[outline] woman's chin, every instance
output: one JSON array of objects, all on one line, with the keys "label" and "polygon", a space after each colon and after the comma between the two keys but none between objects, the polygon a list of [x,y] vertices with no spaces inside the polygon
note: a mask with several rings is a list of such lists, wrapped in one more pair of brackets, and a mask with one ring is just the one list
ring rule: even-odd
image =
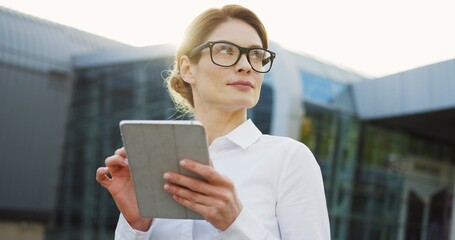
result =
[{"label": "woman's chin", "polygon": [[240,100],[232,102],[233,103],[229,105],[231,106],[235,106],[234,109],[243,110],[249,109],[254,107],[257,103],[257,101],[248,100],[242,99],[244,100]]}]

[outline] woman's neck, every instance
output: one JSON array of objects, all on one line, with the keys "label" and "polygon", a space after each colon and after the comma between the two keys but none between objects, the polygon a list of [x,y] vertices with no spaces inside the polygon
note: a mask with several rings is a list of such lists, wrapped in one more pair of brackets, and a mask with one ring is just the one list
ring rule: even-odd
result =
[{"label": "woman's neck", "polygon": [[247,115],[246,110],[241,110],[234,112],[224,112],[218,110],[214,111],[205,111],[202,113],[195,113],[196,119],[201,122],[204,127],[206,133],[208,138],[209,145],[217,138],[223,136],[227,134],[240,125],[246,121]]}]

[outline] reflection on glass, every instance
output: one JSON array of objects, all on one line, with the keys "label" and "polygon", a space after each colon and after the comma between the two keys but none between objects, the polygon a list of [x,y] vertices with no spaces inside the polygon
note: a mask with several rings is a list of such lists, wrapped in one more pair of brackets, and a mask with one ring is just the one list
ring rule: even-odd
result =
[{"label": "reflection on glass", "polygon": [[420,240],[421,236],[423,220],[424,208],[424,202],[415,192],[411,191],[408,198],[408,202],[406,222],[407,222],[406,227],[406,231],[405,240]]},{"label": "reflection on glass", "polygon": [[448,189],[444,189],[437,192],[431,197],[430,203],[429,216],[427,224],[427,238],[425,239],[432,240],[449,240],[450,219],[451,203],[452,203],[450,195]]}]

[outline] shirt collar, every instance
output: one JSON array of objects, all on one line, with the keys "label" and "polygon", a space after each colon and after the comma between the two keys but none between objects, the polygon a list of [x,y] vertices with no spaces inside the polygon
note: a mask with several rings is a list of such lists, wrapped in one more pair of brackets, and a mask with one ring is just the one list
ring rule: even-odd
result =
[{"label": "shirt collar", "polygon": [[257,141],[262,135],[262,133],[249,118],[248,120],[243,123],[229,133],[225,136],[228,139],[232,142],[244,149],[246,149],[251,145]]}]

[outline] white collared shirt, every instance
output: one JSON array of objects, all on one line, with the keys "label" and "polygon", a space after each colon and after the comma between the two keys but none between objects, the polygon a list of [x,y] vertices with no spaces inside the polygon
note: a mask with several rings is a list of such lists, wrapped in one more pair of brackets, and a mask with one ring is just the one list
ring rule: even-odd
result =
[{"label": "white collared shirt", "polygon": [[203,220],[154,219],[151,227],[146,233],[132,229],[121,214],[115,234],[115,239],[148,239],[159,240],[180,239],[184,240],[195,239],[199,240],[220,239],[246,240],[291,239],[330,240],[330,228],[321,172],[319,166],[310,150],[303,144],[290,138],[264,135],[257,128],[252,121],[248,120],[226,135],[215,139],[209,147],[210,156],[217,171],[231,179],[234,183],[243,208],[240,214],[229,228],[222,232],[218,231],[209,223]]}]

